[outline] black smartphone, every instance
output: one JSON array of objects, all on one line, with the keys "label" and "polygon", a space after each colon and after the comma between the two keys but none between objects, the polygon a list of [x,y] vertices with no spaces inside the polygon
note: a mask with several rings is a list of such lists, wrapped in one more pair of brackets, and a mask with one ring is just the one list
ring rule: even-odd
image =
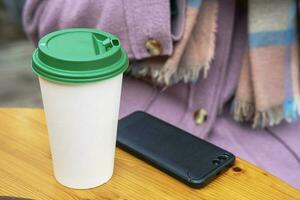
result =
[{"label": "black smartphone", "polygon": [[223,172],[233,164],[235,160],[235,156],[231,153],[206,141],[198,138],[172,125],[144,112],[137,111],[119,120],[117,139],[117,146],[145,161],[151,164],[170,175],[194,188],[198,188],[203,187]]}]

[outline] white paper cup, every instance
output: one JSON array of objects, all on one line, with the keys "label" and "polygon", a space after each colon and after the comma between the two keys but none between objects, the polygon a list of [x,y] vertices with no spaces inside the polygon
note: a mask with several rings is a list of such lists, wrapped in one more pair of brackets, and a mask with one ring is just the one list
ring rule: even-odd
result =
[{"label": "white paper cup", "polygon": [[104,81],[80,85],[65,85],[55,83],[39,78],[46,117],[55,177],[62,184],[68,187],[82,189],[90,188],[98,186],[106,182],[112,177],[113,171],[118,118],[122,79],[122,74]]},{"label": "white paper cup", "polygon": [[[50,143],[54,174],[58,182],[70,188],[82,189],[86,189],[95,187],[105,183],[111,178],[113,173],[118,119],[123,72],[128,67],[128,60],[127,55],[121,47],[119,42],[116,37],[110,34],[91,29],[68,29],[49,34],[40,40],[38,49],[33,53],[33,70],[38,74],[46,118]],[[78,48],[82,45],[82,49],[74,49],[63,45],[74,44]]]}]

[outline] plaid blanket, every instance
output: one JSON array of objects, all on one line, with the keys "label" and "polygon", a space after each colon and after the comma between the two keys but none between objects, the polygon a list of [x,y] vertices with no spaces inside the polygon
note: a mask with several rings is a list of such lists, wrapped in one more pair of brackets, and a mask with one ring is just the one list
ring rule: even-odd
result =
[{"label": "plaid blanket", "polygon": [[239,82],[233,105],[233,113],[235,121],[251,121],[254,127],[263,127],[276,125],[283,120],[290,122],[295,121],[300,113],[299,76],[299,59],[297,28],[297,4],[296,0],[248,0],[248,43],[249,47],[245,54]]},{"label": "plaid blanket", "polygon": [[[299,60],[297,25],[297,4],[296,0],[248,0],[248,34],[248,47],[245,52],[239,80],[232,108],[234,119],[239,122],[250,121],[254,127],[259,127],[274,126],[285,120],[289,122],[296,121],[300,112],[299,77]],[[139,61],[135,61],[131,64],[132,69],[130,73],[134,76],[145,79],[158,86],[167,87],[181,81],[186,82],[191,82],[196,81],[201,73],[205,78],[209,70],[210,64],[214,58],[217,24],[218,4],[218,0],[188,0],[183,37],[174,46],[174,53],[169,57],[158,57]]]}]

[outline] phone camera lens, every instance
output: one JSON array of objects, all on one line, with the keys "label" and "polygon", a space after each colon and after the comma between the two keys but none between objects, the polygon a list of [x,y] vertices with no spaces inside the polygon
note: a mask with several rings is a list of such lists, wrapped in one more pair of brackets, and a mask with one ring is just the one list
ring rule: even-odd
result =
[{"label": "phone camera lens", "polygon": [[212,163],[217,166],[220,165],[221,162],[218,160],[213,160]]},{"label": "phone camera lens", "polygon": [[218,156],[218,160],[223,161],[225,161],[228,157],[224,155],[220,155],[222,156]]},{"label": "phone camera lens", "polygon": [[227,153],[223,153],[223,157],[224,156],[228,158],[231,156],[231,155]]}]

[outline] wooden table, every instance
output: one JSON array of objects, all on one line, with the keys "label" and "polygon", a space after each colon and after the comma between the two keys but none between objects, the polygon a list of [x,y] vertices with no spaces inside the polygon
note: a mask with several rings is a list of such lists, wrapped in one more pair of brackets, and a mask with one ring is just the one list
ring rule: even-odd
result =
[{"label": "wooden table", "polygon": [[0,109],[0,196],[10,196],[23,197],[42,200],[54,199],[61,200],[75,199],[120,200],[130,200],[134,199],[141,200],[162,200],[179,199],[196,200],[207,199],[232,200],[236,199],[241,200],[247,199],[256,200],[281,200],[300,199],[300,192],[286,183],[266,172],[241,159],[237,159],[236,164],[225,173],[203,189],[192,189],[156,169],[142,161],[119,149],[117,149],[114,175],[110,182],[100,187],[88,190],[75,190],[64,187],[55,180],[52,173],[51,157],[48,144],[47,131],[43,111],[39,109]]}]

